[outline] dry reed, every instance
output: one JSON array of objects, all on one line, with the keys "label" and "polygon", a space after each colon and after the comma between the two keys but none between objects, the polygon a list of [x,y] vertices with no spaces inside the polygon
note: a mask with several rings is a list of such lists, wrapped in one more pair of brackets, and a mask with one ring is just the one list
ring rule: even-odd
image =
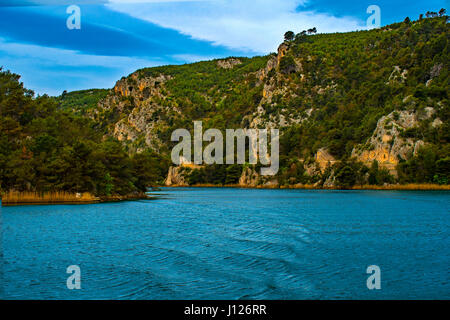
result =
[{"label": "dry reed", "polygon": [[4,194],[2,198],[2,205],[29,204],[44,204],[67,203],[83,203],[96,202],[100,199],[96,197],[89,193],[80,193],[58,192],[25,192],[9,191]]}]

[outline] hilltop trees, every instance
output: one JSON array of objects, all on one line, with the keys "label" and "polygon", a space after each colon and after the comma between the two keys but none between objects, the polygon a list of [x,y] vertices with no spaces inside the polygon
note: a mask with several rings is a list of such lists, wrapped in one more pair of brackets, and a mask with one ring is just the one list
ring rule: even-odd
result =
[{"label": "hilltop trees", "polygon": [[291,31],[287,31],[284,36],[284,40],[288,42],[292,42],[293,41],[298,44],[303,42],[307,41],[307,35],[317,34],[317,29],[316,27],[306,30],[304,30],[296,34],[295,33]]},{"label": "hilltop trees", "polygon": [[304,30],[296,34],[291,31],[286,32],[285,35],[285,41],[289,42],[293,42],[293,41],[298,44],[309,41],[307,39],[308,34],[309,35],[315,34],[317,33],[317,29],[316,27],[305,30]]},{"label": "hilltop trees", "polygon": [[295,33],[291,31],[287,31],[284,36],[285,41],[292,41],[294,39],[295,35]]},{"label": "hilltop trees", "polygon": [[287,31],[284,35],[284,40],[290,42],[294,40],[300,40],[308,34],[310,35],[318,33],[317,32],[317,28],[315,27],[303,31],[297,34],[296,34],[292,31]]},{"label": "hilltop trees", "polygon": [[300,39],[304,37],[308,34],[311,35],[311,34],[315,34],[317,33],[317,29],[316,27],[305,30],[304,30],[297,34],[291,31],[286,32],[285,35],[285,40],[287,41],[291,41],[295,39]]}]

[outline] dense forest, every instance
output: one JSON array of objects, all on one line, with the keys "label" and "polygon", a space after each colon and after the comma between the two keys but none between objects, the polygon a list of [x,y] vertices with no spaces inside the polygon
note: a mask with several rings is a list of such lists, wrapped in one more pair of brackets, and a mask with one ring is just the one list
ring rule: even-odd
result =
[{"label": "dense forest", "polygon": [[0,69],[0,190],[33,191],[45,192],[52,191],[87,192],[100,196],[117,195],[125,195],[135,192],[145,191],[147,187],[158,183],[167,170],[159,156],[151,152],[144,152],[130,156],[119,142],[112,137],[104,138],[103,134],[94,128],[93,123],[71,111],[61,107],[54,99],[47,96],[34,97],[33,92],[24,88],[17,75]]},{"label": "dense forest", "polygon": [[[262,57],[246,58],[234,57],[191,64],[141,69],[119,80],[112,90],[88,90],[64,93],[59,97],[35,97],[19,83],[19,77],[2,70],[0,88],[0,185],[1,189],[90,191],[95,194],[128,193],[162,182],[170,165],[171,133],[178,128],[192,129],[194,120],[203,120],[203,128],[280,128],[280,169],[276,178],[279,185],[308,184],[348,187],[358,184],[430,183],[447,185],[450,181],[450,123],[448,71],[449,39],[448,16],[443,15],[409,20],[373,30],[331,34],[319,34],[313,29],[297,34],[288,32],[277,53]],[[236,184],[248,168],[257,171],[258,167],[247,165],[207,165],[200,169],[180,168],[187,184]],[[320,154],[326,154],[332,161],[320,169]]]},{"label": "dense forest", "polygon": [[[331,179],[335,185],[348,186],[355,184],[426,183],[449,184],[450,163],[448,85],[449,38],[448,17],[442,13],[440,17],[435,15],[413,21],[408,18],[403,22],[368,31],[330,34],[313,34],[318,31],[313,29],[286,37],[277,54],[248,59],[234,57],[179,66],[166,66],[142,69],[118,81],[115,88],[99,105],[92,117],[112,135],[121,136],[128,150],[137,150],[150,146],[162,154],[168,154],[173,146],[168,139],[176,128],[192,128],[192,120],[202,120],[204,128],[255,128],[276,127],[281,129],[281,167],[277,178],[280,184],[313,183],[323,184]],[[196,170],[184,170],[190,183],[237,183],[240,174],[224,175],[223,170],[234,172],[240,170],[215,166]],[[334,167],[322,171],[312,168],[318,151],[324,148],[336,161]],[[376,156],[364,160],[360,153],[373,151],[394,158],[389,166]],[[372,138],[377,129],[390,139],[388,145]],[[381,117],[388,117],[384,124],[379,124]],[[143,125],[152,122],[152,127]],[[415,121],[402,121],[411,118]]]}]

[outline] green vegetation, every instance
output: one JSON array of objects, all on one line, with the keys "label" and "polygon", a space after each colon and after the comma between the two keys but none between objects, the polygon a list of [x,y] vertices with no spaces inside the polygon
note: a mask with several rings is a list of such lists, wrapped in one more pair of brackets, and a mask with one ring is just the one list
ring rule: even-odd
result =
[{"label": "green vegetation", "polygon": [[[427,107],[432,107],[439,111],[442,122],[448,124],[448,63],[449,59],[448,46],[449,30],[444,18],[423,19],[413,24],[400,23],[376,30],[337,34],[322,34],[308,37],[309,42],[295,41],[288,55],[302,60],[303,72],[308,80],[300,84],[296,93],[301,97],[294,99],[289,95],[282,98],[279,104],[292,110],[305,110],[311,108],[315,110],[306,124],[288,128],[284,137],[283,152],[292,157],[308,157],[324,146],[328,147],[332,154],[339,159],[349,157],[355,145],[365,142],[372,134],[380,117],[396,110],[420,111]],[[419,129],[429,143],[440,145],[448,143],[446,129],[430,128],[429,124]],[[406,80],[388,81],[396,66],[403,70],[408,70]],[[295,83],[300,83],[299,74],[291,74],[289,80]],[[434,78],[431,71],[441,65],[441,71]],[[410,96],[415,98],[413,103],[403,103],[404,98]],[[431,79],[431,85],[427,87],[425,83]],[[318,88],[326,88],[320,95]]]},{"label": "green vegetation", "polygon": [[[168,110],[180,110],[153,114],[152,120],[158,120],[158,129],[154,133],[162,143],[157,152],[168,155],[174,144],[169,141],[171,132],[178,128],[192,128],[192,120],[203,120],[204,130],[211,128],[219,129],[249,127],[258,105],[265,111],[259,117],[261,128],[280,119],[305,119],[282,128],[280,141],[281,167],[277,178],[282,184],[303,183],[324,183],[331,177],[336,184],[346,187],[353,183],[369,183],[377,185],[396,182],[407,183],[445,183],[445,177],[436,166],[426,168],[431,172],[415,178],[415,165],[421,162],[420,154],[399,160],[398,179],[391,176],[387,170],[374,165],[370,169],[351,160],[353,149],[361,144],[369,151],[375,147],[368,142],[380,118],[393,112],[394,121],[398,121],[402,111],[416,114],[419,121],[417,126],[400,132],[400,138],[424,141],[433,154],[433,161],[441,163],[450,156],[448,90],[449,33],[446,15],[440,15],[431,13],[418,21],[407,20],[379,29],[346,33],[313,35],[318,31],[314,28],[298,33],[286,32],[284,45],[286,49],[278,65],[265,73],[261,73],[273,57],[237,58],[241,63],[229,68],[221,68],[216,60],[178,66],[166,66],[137,70],[138,80],[163,75],[171,77],[161,88],[161,95],[150,97],[150,104],[162,106]],[[108,127],[110,133],[116,122],[127,117],[137,106],[134,96],[119,97],[128,104],[120,110],[114,107],[100,110],[98,121]],[[323,173],[305,174],[305,167],[311,164],[317,151],[324,146],[340,163]],[[211,177],[216,175],[226,180],[220,166],[214,166],[197,173],[191,173],[191,183],[215,183]],[[136,88],[136,80],[131,76],[124,78],[127,88]],[[431,118],[424,117],[427,107],[435,111]],[[264,99],[263,90],[271,92],[271,99]],[[141,148],[143,139],[134,141],[135,148]],[[439,127],[431,124],[436,118],[443,122]],[[385,130],[392,130],[393,123],[385,124]]]},{"label": "green vegetation", "polygon": [[242,171],[242,165],[216,165],[205,166],[204,168],[192,170],[188,168],[184,168],[186,177],[189,185],[202,184],[227,185],[231,185],[238,184]]},{"label": "green vegetation", "polygon": [[79,91],[69,92],[64,91],[61,96],[55,98],[56,102],[59,103],[60,107],[64,110],[70,110],[75,112],[81,115],[86,115],[90,111],[97,108],[98,102],[106,97],[111,91],[107,89],[91,89],[89,90],[83,90]]},{"label": "green vegetation", "polygon": [[400,163],[398,167],[400,182],[407,183],[427,183],[446,184],[450,184],[450,157],[442,157],[442,152],[436,149],[436,145],[431,145],[422,148],[418,153],[417,156],[413,157],[407,161]]},{"label": "green vegetation", "polygon": [[47,96],[34,97],[32,91],[25,89],[19,81],[19,76],[0,69],[0,189],[5,190],[49,192],[54,191],[77,192],[89,192],[98,196],[121,195],[144,191],[149,186],[160,183],[167,169],[160,156],[147,152],[130,157],[119,142],[111,138],[103,139],[103,134],[93,129],[94,123],[63,108]]},{"label": "green vegetation", "polygon": [[[119,81],[126,94],[119,90],[89,90],[67,93],[57,98],[41,97],[34,98],[30,92],[22,88],[15,75],[3,72],[0,96],[1,114],[0,174],[1,188],[27,190],[31,188],[47,190],[91,191],[95,194],[124,194],[160,182],[166,174],[170,152],[175,143],[170,142],[171,133],[178,128],[192,129],[194,120],[203,120],[203,130],[210,128],[220,129],[276,126],[281,128],[280,145],[280,169],[277,178],[281,185],[304,184],[333,185],[345,188],[366,184],[381,186],[392,182],[449,184],[450,134],[449,83],[449,36],[448,18],[443,10],[429,13],[415,21],[410,19],[378,29],[346,33],[320,34],[313,28],[297,34],[286,32],[282,55],[206,61],[192,64],[141,69]],[[415,115],[414,126],[398,129],[398,135],[412,151],[398,159],[397,176],[377,162],[363,164],[355,159],[354,152],[358,147],[371,152],[376,148],[371,138],[381,117],[393,114],[382,126],[388,136],[394,131],[405,113]],[[198,170],[185,169],[189,184],[236,184],[245,166],[214,165]],[[130,116],[153,126],[136,131],[136,137],[118,142],[110,137],[116,135],[117,123],[127,125]],[[325,147],[337,162],[322,172],[313,169],[316,152]],[[164,75],[150,88],[139,86]],[[423,147],[414,150],[414,144],[419,141]],[[394,149],[394,136],[388,143]],[[281,119],[287,120],[289,124],[281,125]]]}]

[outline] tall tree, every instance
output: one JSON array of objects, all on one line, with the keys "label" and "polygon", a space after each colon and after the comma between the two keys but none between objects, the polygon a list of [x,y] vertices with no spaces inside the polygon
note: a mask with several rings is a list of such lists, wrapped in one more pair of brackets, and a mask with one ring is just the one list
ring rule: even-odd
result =
[{"label": "tall tree", "polygon": [[287,31],[284,35],[285,42],[286,41],[292,41],[294,39],[295,35],[295,33],[291,31]]}]

